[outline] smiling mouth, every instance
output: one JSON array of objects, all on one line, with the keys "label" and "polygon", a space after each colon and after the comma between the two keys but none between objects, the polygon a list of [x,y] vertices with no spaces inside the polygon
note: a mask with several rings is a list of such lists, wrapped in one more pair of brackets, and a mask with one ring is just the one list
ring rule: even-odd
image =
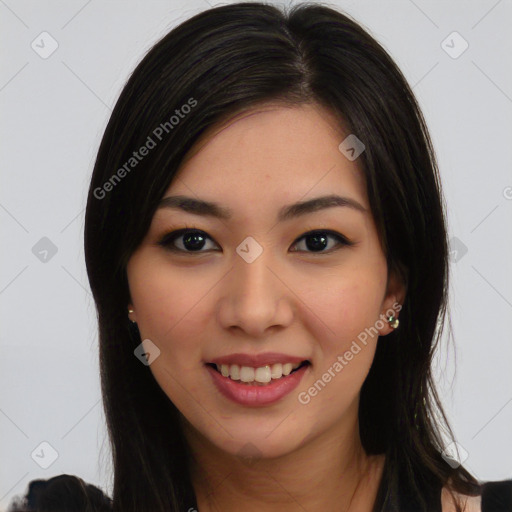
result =
[{"label": "smiling mouth", "polygon": [[264,386],[274,381],[284,378],[305,366],[311,365],[309,359],[296,364],[288,363],[283,364],[279,363],[264,366],[256,368],[234,364],[230,365],[218,365],[214,363],[205,363],[209,366],[225,377],[242,384],[257,386]]}]

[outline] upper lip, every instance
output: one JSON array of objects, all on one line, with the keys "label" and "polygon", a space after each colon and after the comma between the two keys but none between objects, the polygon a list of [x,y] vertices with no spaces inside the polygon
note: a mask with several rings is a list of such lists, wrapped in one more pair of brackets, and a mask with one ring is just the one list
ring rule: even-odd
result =
[{"label": "upper lip", "polygon": [[223,364],[228,365],[236,364],[242,366],[254,367],[255,368],[278,363],[284,364],[287,363],[297,364],[307,360],[306,358],[289,355],[281,353],[269,352],[257,354],[250,354],[238,353],[227,355],[212,359],[210,363],[221,365]]}]

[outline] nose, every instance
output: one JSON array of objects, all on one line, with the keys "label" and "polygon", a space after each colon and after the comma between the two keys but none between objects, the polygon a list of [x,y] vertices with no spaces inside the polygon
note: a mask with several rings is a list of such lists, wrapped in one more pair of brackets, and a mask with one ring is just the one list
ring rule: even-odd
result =
[{"label": "nose", "polygon": [[268,257],[269,251],[265,251],[255,260],[249,263],[237,254],[233,262],[233,268],[226,276],[222,290],[222,295],[219,301],[218,316],[223,328],[231,330],[241,330],[250,338],[264,338],[271,331],[283,328],[291,324],[294,315],[293,300],[293,294],[281,277],[275,261]]}]

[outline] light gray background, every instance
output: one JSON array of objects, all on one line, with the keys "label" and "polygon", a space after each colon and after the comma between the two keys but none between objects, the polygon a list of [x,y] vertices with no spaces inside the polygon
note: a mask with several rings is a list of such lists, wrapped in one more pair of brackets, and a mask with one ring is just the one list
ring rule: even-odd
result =
[{"label": "light gray background", "polygon": [[[30,480],[66,473],[76,474],[111,493],[111,472],[100,398],[94,307],[86,276],[82,244],[84,211],[87,187],[102,132],[124,82],[144,53],[174,25],[215,3],[203,1],[34,1],[0,0],[0,25],[2,57],[0,76],[2,186],[0,192],[0,219],[3,235],[0,274],[1,351],[0,363],[0,450],[0,508],[4,511],[14,494],[22,494]],[[510,66],[512,6],[510,0],[451,1],[401,0],[383,2],[338,0],[330,5],[338,6],[364,24],[392,55],[413,87],[428,123],[437,150],[449,213],[449,228],[453,246],[451,298],[455,345],[447,340],[438,356],[437,376],[457,441],[469,454],[464,463],[481,480],[512,478],[512,334],[512,158],[511,151],[512,75]],[[455,30],[470,44],[468,50],[453,59],[440,44]],[[58,252],[44,263],[31,250],[42,237],[50,238]],[[32,40],[48,49],[50,40],[39,41],[44,30],[58,42],[58,49],[45,60],[31,48]],[[50,462],[51,450],[40,442],[48,442],[59,456],[46,470],[36,463]],[[452,36],[445,44],[458,54],[463,42]]]}]

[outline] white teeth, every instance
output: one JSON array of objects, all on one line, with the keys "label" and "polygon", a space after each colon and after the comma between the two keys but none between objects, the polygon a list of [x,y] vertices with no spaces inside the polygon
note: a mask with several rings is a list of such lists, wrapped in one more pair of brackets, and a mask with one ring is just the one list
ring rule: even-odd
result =
[{"label": "white teeth", "polygon": [[285,363],[282,367],[282,371],[283,375],[287,376],[288,375],[291,373],[293,366],[291,363]]},{"label": "white teeth", "polygon": [[280,362],[272,365],[267,365],[256,368],[244,366],[240,366],[236,364],[229,365],[225,364],[220,365],[216,365],[217,369],[224,377],[228,377],[232,380],[241,381],[247,383],[257,382],[260,383],[268,383],[284,376],[288,376],[293,370],[299,367],[301,363],[294,364],[290,363],[281,364]]},{"label": "white teeth", "polygon": [[230,375],[231,379],[236,380],[240,380],[240,368],[238,365],[234,364],[235,365],[231,365],[230,370]]},{"label": "white teeth", "polygon": [[255,369],[250,367],[242,366],[240,369],[240,380],[243,382],[250,382],[254,381],[255,373]]},{"label": "white teeth", "polygon": [[271,371],[269,366],[264,366],[266,367],[260,367],[256,369],[255,376],[254,380],[261,383],[267,383],[271,381]]},{"label": "white teeth", "polygon": [[282,364],[278,363],[271,366],[271,375],[272,379],[277,379],[282,377]]}]

